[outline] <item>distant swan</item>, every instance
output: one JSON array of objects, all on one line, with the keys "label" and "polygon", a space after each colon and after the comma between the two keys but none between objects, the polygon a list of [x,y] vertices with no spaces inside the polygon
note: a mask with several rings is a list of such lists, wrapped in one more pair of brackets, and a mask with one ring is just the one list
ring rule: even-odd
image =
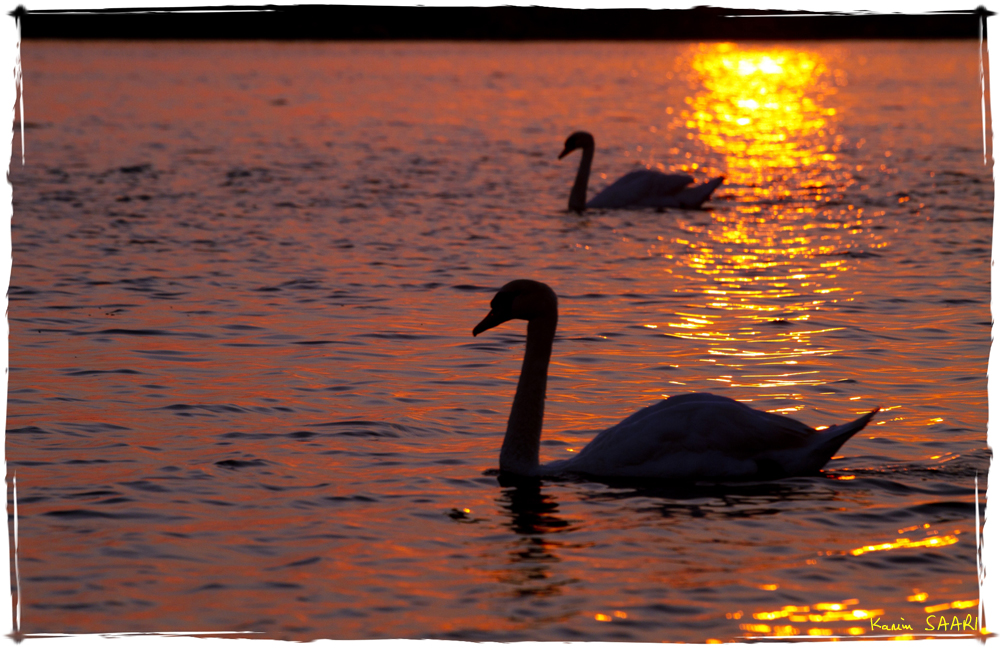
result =
[{"label": "distant swan", "polygon": [[817,473],[852,435],[865,428],[879,407],[852,422],[819,431],[785,416],[755,410],[730,398],[704,393],[678,395],[644,408],[614,426],[598,434],[576,457],[539,465],[539,447],[543,419],[547,372],[558,319],[557,297],[548,285],[530,280],[515,280],[503,286],[492,300],[490,313],[472,330],[474,336],[514,318],[528,320],[525,355],[499,459],[501,472],[533,476],[551,476],[569,473],[605,477],[626,477],[671,480],[732,480],[765,479]]},{"label": "distant swan", "polygon": [[687,174],[669,174],[643,169],[628,173],[604,189],[588,202],[586,198],[588,181],[595,148],[594,137],[588,132],[578,131],[568,137],[559,160],[578,148],[583,149],[580,165],[569,199],[569,209],[580,213],[586,208],[663,207],[699,208],[723,181],[725,177],[717,177],[703,184],[687,188],[695,179]]}]

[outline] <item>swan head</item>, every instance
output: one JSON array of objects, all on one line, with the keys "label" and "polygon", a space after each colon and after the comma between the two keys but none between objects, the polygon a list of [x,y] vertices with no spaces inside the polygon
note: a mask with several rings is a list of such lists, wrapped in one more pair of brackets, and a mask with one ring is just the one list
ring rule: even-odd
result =
[{"label": "swan head", "polygon": [[530,321],[537,318],[556,316],[558,308],[556,294],[548,285],[536,281],[523,279],[509,282],[500,289],[491,301],[490,305],[491,309],[487,316],[473,329],[473,336],[513,319],[521,319]]},{"label": "swan head", "polygon": [[574,150],[582,148],[584,149],[588,148],[593,149],[595,145],[594,137],[589,133],[584,131],[577,131],[570,135],[567,139],[565,143],[564,149],[557,159],[562,159]]}]

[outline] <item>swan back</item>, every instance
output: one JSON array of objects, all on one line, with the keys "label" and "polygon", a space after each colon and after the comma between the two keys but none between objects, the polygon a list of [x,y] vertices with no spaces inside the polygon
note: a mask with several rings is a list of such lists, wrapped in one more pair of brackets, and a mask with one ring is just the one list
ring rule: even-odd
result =
[{"label": "swan back", "polygon": [[544,473],[575,473],[591,475],[678,480],[692,479],[739,480],[813,474],[819,471],[847,439],[865,427],[877,409],[852,422],[819,432],[796,420],[782,415],[760,411],[726,397],[704,393],[696,393],[672,397],[641,409],[618,424],[600,433],[576,457],[543,466]]},{"label": "swan back", "polygon": [[694,181],[693,177],[685,174],[665,174],[651,170],[643,169],[628,173],[604,189],[585,205],[589,208],[620,208],[632,205],[654,207],[663,206],[664,202],[668,202],[678,193]]}]

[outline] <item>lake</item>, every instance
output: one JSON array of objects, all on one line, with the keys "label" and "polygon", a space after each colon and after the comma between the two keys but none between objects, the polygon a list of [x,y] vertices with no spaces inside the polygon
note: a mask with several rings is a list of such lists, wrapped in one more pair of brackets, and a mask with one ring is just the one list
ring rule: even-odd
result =
[{"label": "lake", "polygon": [[[236,631],[277,640],[431,638],[473,641],[730,641],[769,637],[852,638],[969,634],[979,614],[976,512],[984,503],[991,453],[986,444],[993,192],[991,151],[985,152],[977,42],[483,43],[66,42],[24,41],[25,165],[21,165],[20,124],[15,124],[6,459],[18,502],[17,602],[22,633]],[[549,377],[541,460],[568,458],[601,430],[665,396],[709,390],[817,426],[846,422],[879,405],[882,412],[815,476],[746,483],[635,484],[582,479],[509,484],[497,475],[498,454],[524,351],[524,323],[517,321],[472,338],[497,288],[518,277],[546,281],[560,297],[560,320]],[[580,154],[557,159],[568,134],[593,132],[597,143],[590,194],[633,168],[727,177],[702,209],[566,210]]]}]

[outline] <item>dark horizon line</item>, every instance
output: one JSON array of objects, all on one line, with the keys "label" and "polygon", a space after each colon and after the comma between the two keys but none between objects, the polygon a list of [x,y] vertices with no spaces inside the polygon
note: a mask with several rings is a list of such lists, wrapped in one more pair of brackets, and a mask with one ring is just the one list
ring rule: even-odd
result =
[{"label": "dark horizon line", "polygon": [[327,5],[251,6],[28,11],[21,5],[10,14],[18,20],[22,39],[118,40],[398,40],[559,41],[604,40],[640,41],[677,40],[916,40],[986,38],[986,17],[994,13],[984,9],[944,11],[925,14],[857,14],[722,8],[701,6],[690,9],[572,9],[541,7],[439,7]]}]

